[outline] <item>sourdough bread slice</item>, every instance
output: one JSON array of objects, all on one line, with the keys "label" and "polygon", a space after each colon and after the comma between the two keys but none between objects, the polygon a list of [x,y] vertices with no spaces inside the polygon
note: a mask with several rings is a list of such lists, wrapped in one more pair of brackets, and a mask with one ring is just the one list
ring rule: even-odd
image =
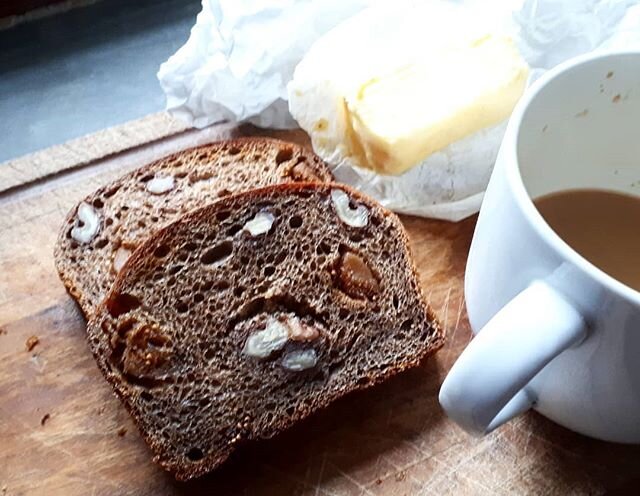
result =
[{"label": "sourdough bread slice", "polygon": [[246,138],[216,143],[176,153],[132,172],[105,186],[86,198],[71,210],[61,230],[54,254],[57,270],[69,293],[77,300],[86,316],[90,317],[95,308],[108,292],[118,271],[135,248],[150,234],[184,214],[232,192],[278,183],[296,181],[332,181],[332,175],[326,165],[314,154],[297,145],[267,138]]},{"label": "sourdough bread slice", "polygon": [[110,293],[88,325],[88,340],[98,365],[134,419],[160,465],[183,480],[202,475],[222,463],[238,445],[251,440],[270,437],[351,391],[365,388],[416,364],[443,344],[443,334],[431,310],[424,301],[407,245],[407,238],[399,219],[374,201],[346,187],[333,184],[283,184],[229,196],[183,217],[146,241],[125,264]]}]

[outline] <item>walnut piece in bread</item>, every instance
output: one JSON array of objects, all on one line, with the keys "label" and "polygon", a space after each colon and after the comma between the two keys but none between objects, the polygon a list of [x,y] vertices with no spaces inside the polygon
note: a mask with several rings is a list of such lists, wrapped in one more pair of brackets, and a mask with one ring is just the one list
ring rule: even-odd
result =
[{"label": "walnut piece in bread", "polygon": [[97,213],[93,207],[86,202],[81,202],[77,209],[77,222],[71,231],[71,237],[78,242],[82,244],[90,243],[98,232],[100,224],[100,220]]},{"label": "walnut piece in bread", "polygon": [[347,193],[339,189],[332,189],[331,194],[331,198],[337,214],[340,219],[349,226],[361,228],[367,225],[369,212],[365,206],[360,204],[353,204]]}]

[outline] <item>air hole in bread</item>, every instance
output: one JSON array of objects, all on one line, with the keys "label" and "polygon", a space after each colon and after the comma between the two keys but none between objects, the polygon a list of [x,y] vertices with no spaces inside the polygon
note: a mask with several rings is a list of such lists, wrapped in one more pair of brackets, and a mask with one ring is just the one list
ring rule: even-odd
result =
[{"label": "air hole in bread", "polygon": [[413,325],[413,320],[411,319],[406,319],[401,325],[401,329],[404,331],[408,331],[410,330],[412,325]]},{"label": "air hole in bread", "polygon": [[229,281],[223,280],[218,282],[217,282],[214,287],[215,290],[219,291],[223,291],[229,289],[230,285]]},{"label": "air hole in bread", "polygon": [[228,210],[223,210],[225,211],[221,211],[216,214],[216,219],[220,222],[222,222],[228,218],[231,214],[232,213]]},{"label": "air hole in bread", "polygon": [[284,147],[279,150],[276,156],[275,160],[277,165],[279,165],[292,159],[293,155],[293,149],[290,147]]},{"label": "air hole in bread", "polygon": [[162,258],[169,254],[170,250],[169,246],[165,244],[161,244],[154,250],[153,255],[158,258]]},{"label": "air hole in bread", "polygon": [[201,460],[204,456],[204,455],[203,451],[199,448],[195,447],[190,449],[187,453],[187,458],[193,462]]},{"label": "air hole in bread", "polygon": [[361,232],[354,232],[349,235],[349,239],[355,243],[359,243],[365,239],[365,238]]},{"label": "air hole in bread", "polygon": [[298,215],[294,215],[289,219],[289,223],[290,227],[294,228],[298,228],[302,226],[303,222],[303,221],[302,217]]},{"label": "air hole in bread", "polygon": [[140,182],[144,183],[148,182],[154,178],[156,176],[153,174],[147,174],[140,178]]},{"label": "air hole in bread", "polygon": [[116,318],[138,308],[141,304],[141,300],[137,297],[133,295],[125,293],[119,293],[109,297],[106,301],[106,306],[109,313],[113,318]]},{"label": "air hole in bread", "polygon": [[214,350],[210,348],[206,350],[204,354],[204,358],[207,360],[212,360],[216,355]]},{"label": "air hole in bread", "polygon": [[397,296],[398,295],[394,295],[392,299],[392,303],[394,308],[397,310],[399,309],[399,300]]},{"label": "air hole in bread", "polygon": [[237,225],[232,225],[227,231],[227,235],[231,237],[235,235],[244,228],[243,227],[243,226],[239,224],[235,224]]},{"label": "air hole in bread", "polygon": [[141,399],[148,402],[149,401],[153,400],[153,395],[147,391],[143,391],[140,395]]},{"label": "air hole in bread", "polygon": [[199,303],[203,301],[204,301],[204,295],[201,293],[197,293],[193,295],[193,300],[195,303]]},{"label": "air hole in bread", "polygon": [[202,283],[200,287],[201,291],[206,292],[210,290],[213,286],[213,282],[211,281],[207,281],[203,283]]},{"label": "air hole in bread", "polygon": [[104,238],[102,238],[97,241],[96,242],[94,246],[96,247],[94,248],[101,249],[108,245],[108,240]]},{"label": "air hole in bread", "polygon": [[220,190],[219,190],[217,195],[218,197],[222,197],[229,196],[232,192],[229,190],[225,188],[224,188]]},{"label": "air hole in bread", "polygon": [[103,198],[109,198],[111,197],[120,189],[121,185],[117,185],[113,187],[104,192],[103,196],[105,197]]},{"label": "air hole in bread", "polygon": [[109,217],[105,219],[105,225],[107,226],[111,226],[113,223],[113,219]]},{"label": "air hole in bread", "polygon": [[99,209],[103,207],[104,205],[103,201],[100,198],[96,198],[92,203],[95,208]]},{"label": "air hole in bread", "polygon": [[228,154],[233,156],[237,155],[241,153],[241,149],[240,148],[236,146],[233,146],[228,149]]},{"label": "air hole in bread", "polygon": [[181,179],[187,176],[187,172],[183,170],[179,170],[174,173],[174,177],[178,179]]},{"label": "air hole in bread", "polygon": [[178,313],[186,313],[189,309],[189,305],[182,301],[179,301],[176,306],[176,311],[177,309]]},{"label": "air hole in bread", "polygon": [[331,253],[331,246],[327,243],[325,241],[321,241],[318,245],[316,249],[317,254],[323,254],[327,255]]},{"label": "air hole in bread", "polygon": [[193,242],[187,242],[182,248],[188,252],[192,252],[198,249],[198,244]]},{"label": "air hole in bread", "polygon": [[274,274],[276,269],[275,268],[274,266],[269,265],[265,267],[263,272],[265,277],[268,277]]},{"label": "air hole in bread", "polygon": [[369,384],[370,383],[370,379],[367,377],[361,377],[356,381],[358,385],[364,386]]},{"label": "air hole in bread", "polygon": [[246,289],[242,286],[238,286],[234,288],[234,295],[239,298],[239,297],[243,296],[242,295]]},{"label": "air hole in bread", "polygon": [[287,256],[287,252],[285,251],[280,251],[276,256],[273,262],[274,265],[278,265],[282,263],[286,258]]},{"label": "air hole in bread", "polygon": [[205,251],[201,257],[201,262],[206,265],[222,262],[232,255],[233,249],[233,244],[231,240],[225,240],[217,245]]},{"label": "air hole in bread", "polygon": [[174,275],[184,268],[184,265],[182,264],[176,264],[174,265],[173,265],[169,268],[168,273],[170,275]]}]

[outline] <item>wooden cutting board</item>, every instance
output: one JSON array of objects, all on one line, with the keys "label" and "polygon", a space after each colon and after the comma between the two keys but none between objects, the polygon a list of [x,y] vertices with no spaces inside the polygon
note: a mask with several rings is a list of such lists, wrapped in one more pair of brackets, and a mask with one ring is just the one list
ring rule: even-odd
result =
[{"label": "wooden cutting board", "polygon": [[[404,217],[425,294],[447,329],[448,341],[445,347],[422,367],[404,374],[368,391],[353,394],[275,439],[245,449],[215,473],[192,483],[178,483],[151,462],[151,455],[128,416],[99,373],[84,341],[85,321],[57,278],[52,257],[53,245],[59,227],[68,209],[90,191],[128,170],[167,153],[224,135],[256,130],[211,129],[198,132],[179,129],[162,118],[151,119],[151,136],[170,136],[147,145],[136,143],[136,132],[150,142],[148,127],[142,132],[132,125],[0,166],[0,496],[29,494],[102,495],[224,494],[265,495],[397,495],[602,494],[613,489],[617,495],[635,493],[640,475],[640,448],[609,444],[585,438],[555,425],[533,412],[523,416],[483,439],[471,438],[445,417],[437,401],[437,393],[444,376],[471,337],[463,300],[463,274],[475,218],[457,224]],[[121,151],[123,142],[138,146],[109,156],[112,151]],[[302,139],[298,134],[284,133],[285,138]]]}]

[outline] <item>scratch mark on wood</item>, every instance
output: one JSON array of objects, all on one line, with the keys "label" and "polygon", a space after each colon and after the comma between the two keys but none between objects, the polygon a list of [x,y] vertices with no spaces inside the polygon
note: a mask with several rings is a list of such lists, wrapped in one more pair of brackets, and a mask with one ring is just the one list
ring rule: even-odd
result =
[{"label": "scratch mark on wood", "polygon": [[331,464],[337,471],[339,473],[346,479],[353,484],[359,489],[361,494],[365,494],[369,496],[374,496],[376,495],[372,492],[364,485],[334,464]]},{"label": "scratch mark on wood", "polygon": [[322,461],[320,467],[317,484],[316,487],[315,495],[317,496],[320,494],[322,479],[324,475],[324,470],[325,470],[327,454],[325,450],[322,455]]},{"label": "scratch mark on wood", "polygon": [[[447,472],[426,482],[421,489],[419,494],[425,494],[424,489],[433,489],[436,483],[439,483],[443,481],[451,481],[453,474],[457,476],[462,476],[460,468],[465,466],[470,461],[484,451],[493,444],[490,438],[484,438],[477,444],[476,444],[469,455],[459,460],[452,466],[451,465]],[[490,489],[478,481],[472,479],[472,482],[478,485],[483,489],[490,491]]]},{"label": "scratch mark on wood", "polygon": [[463,311],[463,307],[464,299],[460,297],[457,316],[455,325],[450,336],[447,337],[449,345],[444,358],[444,363],[448,364],[452,363],[452,354],[458,349],[454,345],[456,336],[459,328],[459,324]]}]

